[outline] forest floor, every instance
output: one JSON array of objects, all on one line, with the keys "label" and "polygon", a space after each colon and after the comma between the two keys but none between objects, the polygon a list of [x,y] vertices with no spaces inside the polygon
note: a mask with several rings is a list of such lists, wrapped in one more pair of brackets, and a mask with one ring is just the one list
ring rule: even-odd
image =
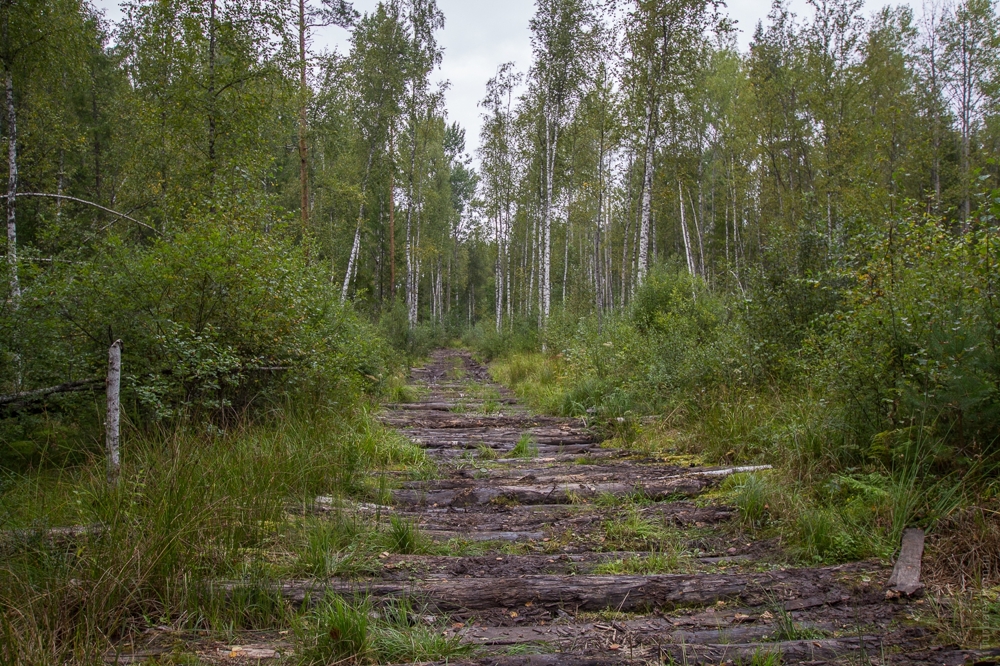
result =
[{"label": "forest floor", "polygon": [[[409,538],[432,544],[409,554],[378,553],[376,562],[364,572],[323,579],[286,581],[281,588],[285,598],[299,604],[328,592],[366,598],[375,617],[384,603],[406,597],[417,611],[413,616],[439,635],[468,648],[463,656],[439,663],[496,665],[589,664],[908,664],[946,665],[998,663],[996,653],[966,651],[935,644],[936,632],[914,619],[930,600],[886,596],[891,567],[877,561],[796,568],[777,540],[757,540],[740,528],[735,511],[717,491],[720,481],[740,468],[707,468],[685,459],[656,458],[603,445],[599,434],[579,419],[538,416],[523,408],[509,390],[492,382],[486,369],[463,350],[440,350],[411,372],[408,402],[390,405],[380,419],[422,446],[437,463],[437,473],[421,479],[399,477],[380,504],[357,505],[354,510],[415,527]],[[254,664],[261,658],[288,654],[289,645],[266,642],[218,647],[199,653],[205,662]]]}]

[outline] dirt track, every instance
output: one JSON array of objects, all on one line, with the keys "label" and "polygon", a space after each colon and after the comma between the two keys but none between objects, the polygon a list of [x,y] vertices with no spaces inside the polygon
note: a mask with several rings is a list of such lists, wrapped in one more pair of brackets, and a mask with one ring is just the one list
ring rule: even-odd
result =
[{"label": "dirt track", "polygon": [[[463,351],[440,350],[410,376],[416,400],[389,407],[380,418],[422,446],[439,464],[434,479],[400,483],[391,493],[390,505],[355,505],[367,517],[393,515],[417,525],[422,536],[435,542],[434,555],[381,555],[376,572],[364,577],[284,581],[279,592],[296,606],[333,593],[378,601],[404,597],[416,602],[422,621],[475,648],[470,658],[446,662],[452,665],[515,666],[630,664],[742,664],[760,666],[783,664],[884,664],[943,666],[1000,663],[1000,651],[978,653],[935,644],[934,634],[909,618],[926,600],[885,598],[890,568],[876,561],[807,568],[791,566],[778,541],[758,541],[740,529],[737,512],[708,494],[734,469],[674,465],[601,446],[595,433],[579,420],[533,416],[504,388],[490,382],[486,369]],[[211,637],[185,646],[207,664],[295,663],[294,647],[285,632],[237,635],[238,647]],[[170,631],[153,632],[145,649],[108,657],[108,662],[133,663],[171,654],[178,649]]]},{"label": "dirt track", "polygon": [[[851,663],[934,664],[995,663],[995,657],[936,646],[927,631],[907,619],[912,600],[886,601],[884,588],[891,570],[875,562],[811,568],[783,567],[779,544],[754,542],[738,529],[732,509],[699,499],[729,471],[661,464],[599,446],[598,437],[579,420],[535,416],[519,405],[509,391],[490,382],[487,371],[466,352],[441,349],[410,375],[420,397],[415,402],[391,406],[382,419],[425,447],[441,466],[436,480],[407,483],[393,494],[394,511],[415,521],[426,534],[439,541],[485,542],[485,553],[471,557],[389,556],[378,581],[333,583],[344,591],[361,586],[374,597],[411,594],[448,618],[451,632],[480,647],[478,657],[460,663],[490,664],[749,663],[754,656],[780,652],[784,663]],[[647,548],[622,549],[630,538],[615,526],[661,526],[683,543],[672,544],[674,572],[614,575],[615,563],[628,563],[634,570],[658,555]],[[530,437],[529,457],[509,457],[523,435]],[[647,499],[632,502],[637,491]],[[632,540],[644,546],[641,533]]]}]

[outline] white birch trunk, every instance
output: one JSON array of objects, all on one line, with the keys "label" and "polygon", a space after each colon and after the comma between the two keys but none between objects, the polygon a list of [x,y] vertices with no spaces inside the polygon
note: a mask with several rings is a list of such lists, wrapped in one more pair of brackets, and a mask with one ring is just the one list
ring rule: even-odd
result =
[{"label": "white birch trunk", "polygon": [[407,265],[406,298],[408,318],[408,324],[411,329],[416,325],[415,305],[416,291],[414,246],[412,236],[412,225],[414,201],[413,199],[414,191],[415,156],[417,139],[416,132],[416,119],[413,115],[413,136],[411,148],[411,162],[407,195],[408,205],[406,223],[406,259]]},{"label": "white birch trunk", "polygon": [[436,314],[437,322],[441,323],[443,316],[443,274],[440,256],[437,261],[436,292]]},{"label": "white birch trunk", "polygon": [[418,324],[419,310],[419,296],[421,263],[419,259],[416,255],[417,249],[420,245],[420,220],[418,214],[415,220],[415,231],[412,246],[411,259],[412,273],[410,278],[408,307],[408,320],[410,328],[414,327]]},{"label": "white birch trunk", "polygon": [[685,217],[684,201],[682,188],[680,182],[678,181],[679,204],[681,217],[681,229],[688,271],[692,276],[696,274],[694,259],[692,252],[691,244]]},{"label": "white birch trunk", "polygon": [[[653,125],[654,107],[652,97],[652,91],[650,89],[646,104],[646,150],[642,190],[641,215],[639,234],[638,262],[636,276],[636,286],[641,286],[646,276],[648,265],[651,222],[651,196],[652,190],[655,150],[655,142],[653,134]],[[649,64],[650,76],[653,66]]]},{"label": "white birch trunk", "polygon": [[6,100],[8,123],[8,163],[9,171],[6,203],[7,225],[7,259],[9,274],[11,298],[15,304],[19,301],[21,293],[19,281],[17,256],[16,209],[16,199],[18,174],[17,165],[17,148],[16,113],[14,103],[12,73],[8,68],[5,73]]},{"label": "white birch trunk", "polygon": [[699,221],[699,214],[694,204],[694,200],[690,196],[690,191],[689,194],[690,203],[692,210],[692,216],[697,236],[700,261],[697,267],[698,269],[698,274],[704,277],[705,271],[704,251],[701,228]]},{"label": "white birch trunk", "polygon": [[530,272],[526,302],[526,314],[530,314],[531,305],[535,298],[536,294],[536,279],[540,262],[538,237],[541,220],[536,220],[532,226],[531,241]]},{"label": "white birch trunk", "polygon": [[346,300],[350,284],[353,278],[360,245],[361,219],[363,215],[363,209],[357,224],[347,269],[342,287],[341,300],[343,304]]},{"label": "white birch trunk", "polygon": [[112,344],[109,350],[109,361],[106,388],[107,399],[106,432],[107,480],[110,485],[116,486],[120,473],[120,397],[122,341],[119,340]]},{"label": "white birch trunk", "polygon": [[351,252],[347,269],[342,287],[341,300],[342,305],[346,300],[350,284],[354,276],[356,269],[360,247],[360,235],[365,209],[365,203],[364,198],[370,173],[374,155],[375,147],[371,145],[362,184],[362,201],[359,208],[359,214]]},{"label": "white birch trunk", "polygon": [[549,110],[546,119],[546,198],[543,222],[541,287],[540,300],[540,316],[543,323],[549,318],[551,305],[551,228],[554,215],[553,187],[554,169],[558,137],[558,128]]},{"label": "white birch trunk", "polygon": [[495,303],[496,331],[499,333],[502,329],[503,307],[504,279],[504,247],[502,214],[498,212],[496,220],[497,255],[495,267]]},{"label": "white birch trunk", "polygon": [[604,129],[602,124],[599,150],[598,181],[598,198],[597,215],[595,229],[593,261],[595,304],[598,316],[598,326],[601,331],[604,306],[603,276],[601,248],[601,235],[603,219],[604,195]]},{"label": "white birch trunk", "polygon": [[567,213],[566,228],[564,250],[564,269],[562,285],[562,296],[561,294],[562,305],[565,307],[567,295],[568,271],[569,249],[572,238],[568,212]]}]

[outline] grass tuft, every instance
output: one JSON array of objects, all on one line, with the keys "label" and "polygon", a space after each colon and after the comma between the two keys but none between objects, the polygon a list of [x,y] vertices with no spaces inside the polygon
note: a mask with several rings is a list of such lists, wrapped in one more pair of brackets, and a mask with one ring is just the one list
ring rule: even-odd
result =
[{"label": "grass tuft", "polygon": [[537,444],[533,440],[529,433],[523,433],[520,437],[515,445],[507,455],[508,458],[533,458],[537,457],[539,452]]}]

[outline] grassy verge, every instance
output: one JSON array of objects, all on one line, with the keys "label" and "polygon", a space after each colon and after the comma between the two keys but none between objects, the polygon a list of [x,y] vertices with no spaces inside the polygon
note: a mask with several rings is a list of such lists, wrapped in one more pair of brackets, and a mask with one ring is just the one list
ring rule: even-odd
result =
[{"label": "grassy verge", "polygon": [[[564,355],[547,355],[536,352],[515,352],[494,361],[490,369],[496,380],[507,385],[534,408],[545,413],[587,415],[609,432],[608,446],[626,447],[641,456],[681,465],[771,464],[774,470],[726,478],[710,499],[736,506],[738,517],[730,527],[754,538],[779,542],[788,562],[802,565],[843,562],[874,558],[892,562],[904,527],[919,525],[929,530],[928,554],[924,561],[931,597],[914,619],[927,623],[948,640],[975,648],[1000,642],[1000,565],[1000,514],[988,476],[973,466],[971,475],[960,476],[941,464],[939,444],[928,428],[914,427],[888,433],[873,443],[872,449],[845,465],[844,444],[824,402],[806,390],[780,389],[733,390],[717,386],[661,406],[654,418],[642,417],[654,409],[629,399],[621,379],[617,389],[577,371]],[[642,536],[641,524],[627,520],[609,526],[609,538],[625,531],[633,537]],[[631,570],[635,563],[618,562],[607,565],[608,570]],[[662,565],[665,571],[676,565],[676,554],[671,554]],[[589,403],[599,408],[581,409],[590,393],[597,395]]]},{"label": "grassy verge", "polygon": [[[384,472],[426,469],[429,465],[421,450],[376,423],[364,410],[348,414],[317,409],[286,414],[267,425],[249,425],[220,435],[184,428],[156,434],[125,437],[123,473],[117,488],[107,486],[102,460],[55,472],[47,471],[5,476],[0,501],[0,662],[18,664],[99,662],[112,646],[140,639],[147,628],[164,625],[180,630],[230,633],[243,630],[291,629],[302,624],[301,615],[272,592],[271,582],[288,575],[358,574],[375,565],[378,551],[418,552],[423,542],[411,525],[395,520],[316,519],[303,516],[303,508],[312,506],[319,495],[338,503],[380,501],[388,485]],[[208,582],[222,580],[242,581],[239,594],[218,595]]]}]

